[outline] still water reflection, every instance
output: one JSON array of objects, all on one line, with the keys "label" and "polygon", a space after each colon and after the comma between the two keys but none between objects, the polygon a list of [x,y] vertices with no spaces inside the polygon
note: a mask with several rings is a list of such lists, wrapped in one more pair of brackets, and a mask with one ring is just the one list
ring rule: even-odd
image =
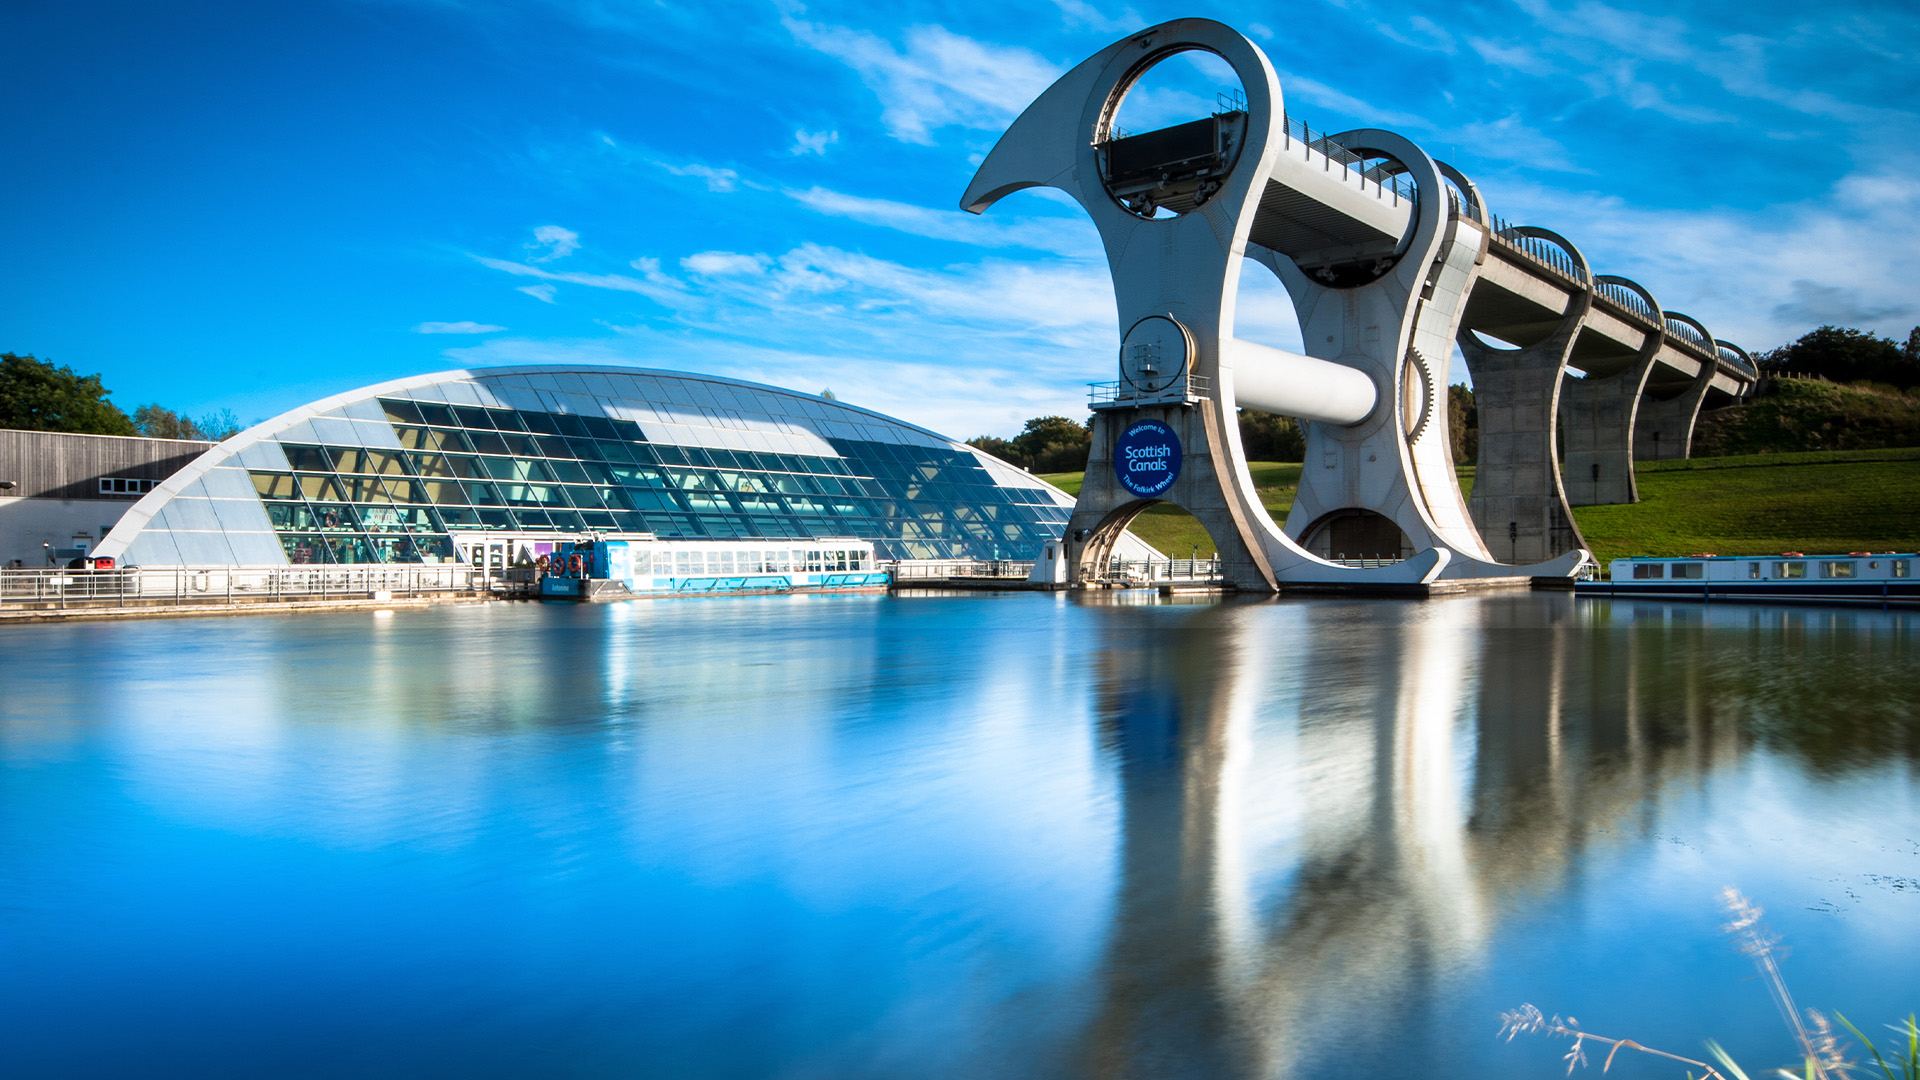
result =
[{"label": "still water reflection", "polygon": [[[1784,1063],[1789,1050],[1764,992],[1721,931],[1715,893],[1730,883],[1754,895],[1795,950],[1786,967],[1801,1000],[1874,1024],[1920,1006],[1920,726],[1914,617],[1896,613],[1598,602],[1525,595],[1410,603],[1107,604],[1020,597],[787,597],[578,607],[506,605],[398,612],[0,629],[0,1057],[5,1075],[972,1076],[1202,1077],[1559,1075],[1558,1046],[1494,1041],[1497,1012],[1529,1000],[1599,1030],[1690,1053],[1714,1036],[1754,1065]],[[1638,1061],[1615,1064],[1614,1076],[1675,1075]]]}]

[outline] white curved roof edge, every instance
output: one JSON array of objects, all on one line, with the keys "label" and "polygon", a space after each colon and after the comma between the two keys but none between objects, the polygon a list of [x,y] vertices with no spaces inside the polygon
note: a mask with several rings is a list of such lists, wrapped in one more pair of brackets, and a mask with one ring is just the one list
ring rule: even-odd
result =
[{"label": "white curved roof edge", "polygon": [[[867,415],[965,449],[979,456],[985,453],[953,438],[870,409],[785,388],[709,374],[616,365],[559,364],[452,369],[395,379],[342,392],[298,407],[254,425],[209,448],[158,485],[128,509],[95,550],[117,557],[169,499],[247,446],[302,421],[358,401],[460,379],[575,373],[614,374],[712,382],[812,401]],[[985,454],[997,464],[1063,495],[1067,494],[1026,471]]]}]

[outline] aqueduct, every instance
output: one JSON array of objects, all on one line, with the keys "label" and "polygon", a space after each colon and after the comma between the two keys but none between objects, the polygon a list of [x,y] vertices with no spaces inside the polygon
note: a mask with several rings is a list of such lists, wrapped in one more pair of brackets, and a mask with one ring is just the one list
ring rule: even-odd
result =
[{"label": "aqueduct", "polygon": [[[1117,381],[1095,385],[1093,445],[1082,490],[1063,544],[1071,580],[1093,577],[1128,521],[1156,500],[1180,505],[1200,520],[1219,545],[1226,579],[1241,588],[1419,586],[1571,575],[1587,556],[1569,505],[1634,501],[1633,460],[1685,456],[1696,413],[1709,395],[1743,396],[1758,379],[1747,355],[1627,279],[1594,274],[1574,243],[1546,229],[1511,225],[1492,215],[1470,179],[1392,131],[1315,132],[1286,114],[1279,80],[1267,56],[1245,36],[1211,19],[1179,19],[1130,35],[1073,68],[1024,111],[981,165],[960,204],[976,214],[1024,187],[1053,186],[1072,196],[1097,225],[1109,260],[1122,335]],[[1215,54],[1234,69],[1245,95],[1210,116],[1138,135],[1115,125],[1122,100],[1149,69],[1193,49]],[[1257,498],[1240,443],[1235,414],[1243,406],[1304,420],[1306,461],[1292,510],[1277,524]],[[1293,301],[1307,356],[1234,337],[1239,277],[1248,259],[1273,271]],[[1470,366],[1481,420],[1481,452],[1471,500],[1460,495],[1450,447],[1444,378],[1456,341]]]}]

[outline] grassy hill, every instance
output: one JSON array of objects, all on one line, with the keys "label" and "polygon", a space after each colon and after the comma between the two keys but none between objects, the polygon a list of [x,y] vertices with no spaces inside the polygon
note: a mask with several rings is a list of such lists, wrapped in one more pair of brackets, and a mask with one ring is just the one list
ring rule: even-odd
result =
[{"label": "grassy hill", "polygon": [[[1812,553],[1864,550],[1915,550],[1920,543],[1920,448],[1756,455],[1645,463],[1636,467],[1643,502],[1632,505],[1575,508],[1575,519],[1601,561],[1629,554],[1766,554],[1790,550]],[[1196,547],[1203,556],[1213,550],[1212,540],[1186,512],[1163,505],[1137,517],[1132,531],[1160,550],[1183,558]],[[1277,521],[1283,523],[1303,467],[1296,463],[1254,463],[1249,466],[1262,501]],[[1042,478],[1074,494],[1079,491],[1081,473],[1047,474]],[[1459,469],[1463,492],[1471,492],[1473,468]]]},{"label": "grassy hill", "polygon": [[1763,382],[1759,396],[1740,404],[1701,413],[1692,444],[1695,455],[1708,457],[1831,450],[1856,450],[1920,446],[1920,398],[1886,387],[1863,384],[1842,385],[1821,380],[1775,379]]}]

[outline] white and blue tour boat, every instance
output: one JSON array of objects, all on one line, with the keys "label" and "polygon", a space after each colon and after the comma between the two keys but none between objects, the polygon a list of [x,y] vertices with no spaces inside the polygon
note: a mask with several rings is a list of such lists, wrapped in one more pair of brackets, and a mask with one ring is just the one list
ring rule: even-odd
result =
[{"label": "white and blue tour boat", "polygon": [[663,540],[641,537],[626,539],[595,539],[562,546],[546,557],[540,581],[541,598],[597,601],[650,596],[884,590],[890,582],[890,574],[878,566],[871,542],[852,538],[822,538],[807,540]]}]

